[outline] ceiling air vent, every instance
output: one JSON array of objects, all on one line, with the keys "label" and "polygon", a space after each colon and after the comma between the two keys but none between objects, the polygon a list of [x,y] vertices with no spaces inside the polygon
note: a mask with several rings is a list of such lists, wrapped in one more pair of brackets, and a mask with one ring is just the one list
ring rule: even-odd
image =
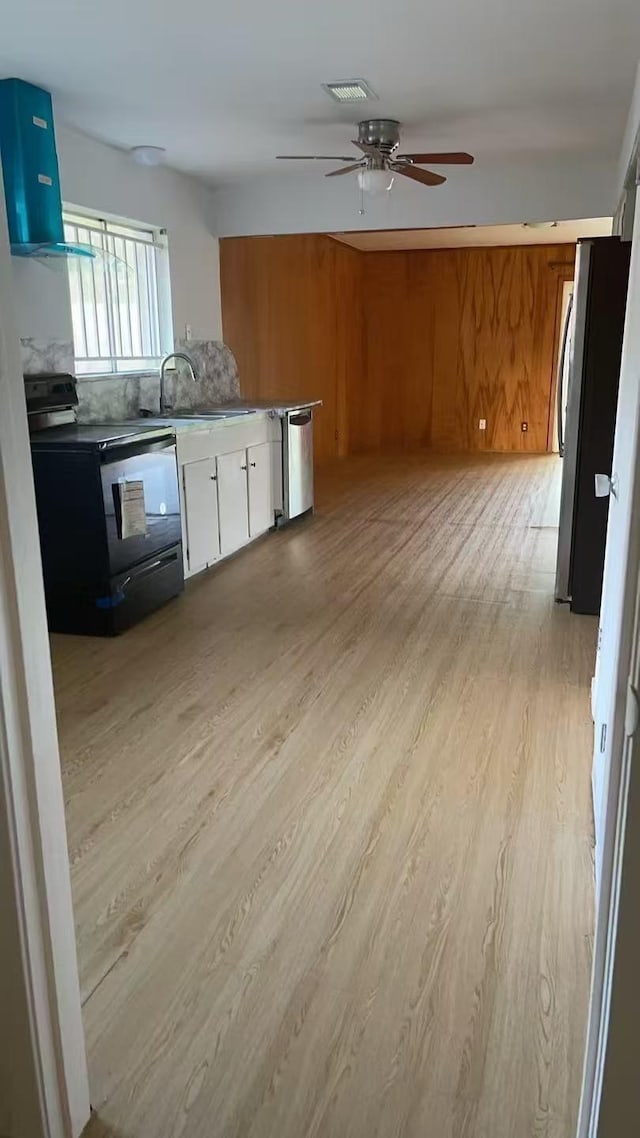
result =
[{"label": "ceiling air vent", "polygon": [[377,100],[378,97],[366,81],[358,78],[334,83],[323,84],[324,90],[336,101],[340,103],[356,103],[367,101]]}]

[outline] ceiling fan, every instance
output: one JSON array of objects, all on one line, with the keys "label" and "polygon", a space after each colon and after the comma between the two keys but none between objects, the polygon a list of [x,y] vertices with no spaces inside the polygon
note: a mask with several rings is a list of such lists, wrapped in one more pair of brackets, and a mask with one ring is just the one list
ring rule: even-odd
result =
[{"label": "ceiling fan", "polygon": [[453,152],[401,154],[396,153],[400,143],[400,122],[392,119],[372,119],[358,122],[358,138],[352,142],[363,154],[357,162],[352,161],[355,156],[297,155],[277,155],[280,160],[310,160],[347,162],[347,166],[329,172],[324,176],[331,177],[357,172],[360,187],[364,190],[377,188],[387,190],[391,188],[395,174],[400,174],[424,185],[435,186],[447,181],[443,175],[421,168],[424,163],[433,163],[437,165],[468,165],[474,162],[473,156],[464,152]]}]

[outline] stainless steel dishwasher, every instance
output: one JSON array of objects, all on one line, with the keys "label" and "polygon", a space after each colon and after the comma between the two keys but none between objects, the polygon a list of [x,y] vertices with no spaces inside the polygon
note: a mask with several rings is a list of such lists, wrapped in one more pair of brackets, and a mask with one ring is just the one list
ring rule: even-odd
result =
[{"label": "stainless steel dishwasher", "polygon": [[313,510],[314,499],[313,452],[313,411],[311,405],[288,410],[282,415],[283,477],[283,512],[277,523],[282,525],[294,518]]}]

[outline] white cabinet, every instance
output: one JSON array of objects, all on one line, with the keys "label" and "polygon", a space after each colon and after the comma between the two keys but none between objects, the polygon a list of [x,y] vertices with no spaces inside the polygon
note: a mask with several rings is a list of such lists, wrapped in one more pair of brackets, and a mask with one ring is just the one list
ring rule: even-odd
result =
[{"label": "white cabinet", "polygon": [[206,422],[176,420],[177,459],[180,470],[180,488],[183,540],[184,572],[188,578],[236,551],[251,540],[269,530],[274,524],[276,510],[282,509],[282,436],[280,420],[260,412],[211,426]]},{"label": "white cabinet", "polygon": [[247,450],[241,450],[218,456],[216,460],[217,470],[220,546],[222,557],[234,552],[249,541],[247,462]]},{"label": "white cabinet", "polygon": [[272,475],[272,443],[265,442],[248,448],[247,453],[248,479],[249,531],[250,537],[255,537],[267,531],[274,523],[274,513]]},{"label": "white cabinet", "polygon": [[218,560],[220,556],[216,462],[213,457],[185,463],[182,468],[184,523],[186,543],[185,553],[186,567],[189,574],[199,571]]}]

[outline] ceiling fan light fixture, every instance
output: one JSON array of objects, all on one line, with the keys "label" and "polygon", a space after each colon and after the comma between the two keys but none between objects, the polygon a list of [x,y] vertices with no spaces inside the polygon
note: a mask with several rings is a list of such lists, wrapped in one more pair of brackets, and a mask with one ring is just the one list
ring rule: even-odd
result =
[{"label": "ceiling fan light fixture", "polygon": [[324,90],[336,101],[340,103],[351,103],[376,100],[378,97],[368,83],[362,79],[353,79],[349,80],[322,84]]},{"label": "ceiling fan light fixture", "polygon": [[373,196],[383,195],[391,190],[394,182],[394,175],[392,171],[386,169],[376,168],[370,169],[362,169],[357,172],[357,176],[359,188],[364,192]]},{"label": "ceiling fan light fixture", "polygon": [[163,147],[148,145],[140,145],[130,149],[129,154],[133,161],[139,165],[149,167],[154,167],[162,165],[165,160],[166,151]]}]

